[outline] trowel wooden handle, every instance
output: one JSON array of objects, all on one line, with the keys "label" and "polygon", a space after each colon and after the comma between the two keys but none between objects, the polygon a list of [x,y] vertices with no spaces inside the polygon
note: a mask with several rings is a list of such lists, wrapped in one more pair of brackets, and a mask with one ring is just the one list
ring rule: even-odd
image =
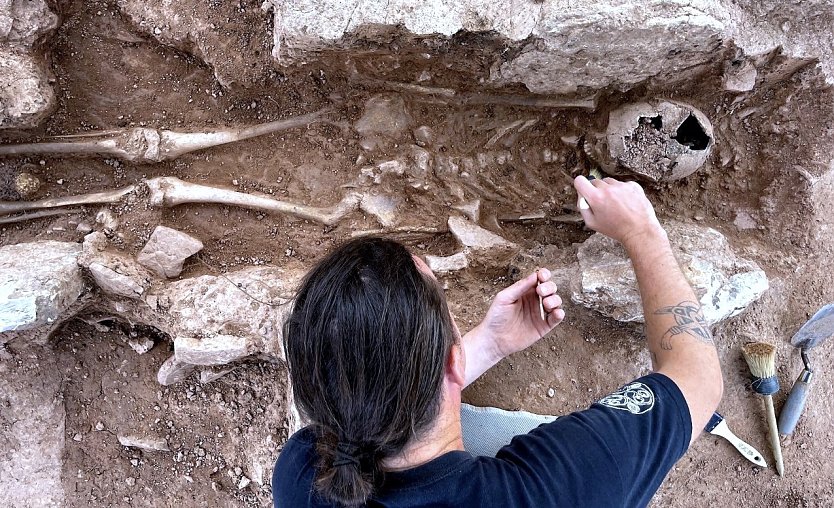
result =
[{"label": "trowel wooden handle", "polygon": [[799,419],[803,413],[810,386],[810,382],[812,378],[812,372],[805,368],[795,382],[780,413],[778,423],[779,433],[783,435],[791,435],[794,431]]}]

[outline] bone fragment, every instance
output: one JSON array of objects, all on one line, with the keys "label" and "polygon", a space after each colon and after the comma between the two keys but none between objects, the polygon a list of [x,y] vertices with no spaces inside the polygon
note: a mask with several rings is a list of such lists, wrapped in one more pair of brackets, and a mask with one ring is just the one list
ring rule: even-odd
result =
[{"label": "bone fragment", "polygon": [[388,229],[380,229],[360,231],[355,231],[350,234],[352,238],[380,235],[398,235],[407,236],[422,237],[446,233],[449,230],[445,228],[439,228],[428,226],[402,226]]},{"label": "bone fragment", "polygon": [[489,139],[485,145],[485,148],[490,148],[496,144],[496,142],[508,132],[517,127],[520,127],[519,131],[522,131],[528,127],[536,123],[537,119],[530,119],[526,120],[520,119],[509,124],[498,128],[493,136]]},{"label": "bone fragment", "polygon": [[327,225],[332,225],[357,208],[362,198],[360,193],[350,193],[334,206],[321,208],[281,201],[269,197],[250,194],[209,186],[187,182],[175,177],[158,177],[150,179],[145,182],[150,192],[150,205],[157,207],[172,207],[188,203],[207,203],[220,204],[280,213],[314,221]]},{"label": "bone fragment", "polygon": [[49,198],[36,201],[0,201],[0,215],[6,215],[18,212],[26,212],[34,210],[81,205],[114,203],[119,201],[125,196],[136,190],[136,185],[130,186],[115,190],[74,196],[68,196],[56,198]]},{"label": "bone fragment", "polygon": [[499,216],[497,219],[501,222],[524,222],[533,221],[552,222],[574,224],[580,224],[585,220],[579,215],[575,215],[566,214],[554,216],[548,216],[543,212],[533,212],[531,213]]},{"label": "bone fragment", "polygon": [[542,108],[575,109],[596,109],[596,99],[594,96],[586,98],[571,99],[569,98],[558,98],[535,96],[509,95],[485,94],[472,94],[461,102],[468,105],[481,104],[498,104]]},{"label": "bone fragment", "polygon": [[69,209],[65,208],[43,210],[7,217],[0,217],[0,224],[8,224],[27,221],[45,217],[81,212],[81,208],[73,208]]},{"label": "bone fragment", "polygon": [[406,92],[429,95],[437,95],[447,97],[454,97],[458,93],[454,90],[449,88],[434,87],[391,81],[369,80],[368,83],[380,85],[383,87],[399,91]]},{"label": "bone fragment", "polygon": [[322,116],[331,110],[325,109],[314,113],[242,128],[230,128],[212,132],[187,133],[141,127],[103,131],[87,134],[63,136],[52,138],[59,141],[49,141],[34,143],[0,145],[0,155],[63,154],[81,155],[90,154],[106,155],[134,162],[154,163],[173,159],[187,153],[280,131],[304,126],[321,120]]}]

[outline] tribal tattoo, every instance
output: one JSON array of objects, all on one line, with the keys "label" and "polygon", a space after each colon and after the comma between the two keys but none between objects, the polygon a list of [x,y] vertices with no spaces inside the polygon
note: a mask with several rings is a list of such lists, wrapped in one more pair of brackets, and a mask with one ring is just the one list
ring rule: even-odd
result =
[{"label": "tribal tattoo", "polygon": [[659,315],[668,314],[673,316],[677,324],[669,328],[665,333],[661,339],[661,347],[665,350],[672,350],[672,338],[682,334],[687,334],[705,343],[713,344],[713,340],[712,335],[708,328],[700,306],[697,302],[687,301],[683,301],[677,305],[660,308],[654,314]]}]

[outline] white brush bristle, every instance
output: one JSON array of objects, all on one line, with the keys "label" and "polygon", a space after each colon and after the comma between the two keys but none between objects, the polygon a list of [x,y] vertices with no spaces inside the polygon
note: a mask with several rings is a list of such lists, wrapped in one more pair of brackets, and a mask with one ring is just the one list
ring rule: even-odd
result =
[{"label": "white brush bristle", "polygon": [[759,342],[745,344],[742,348],[742,352],[745,359],[753,376],[759,378],[767,378],[775,375],[775,367],[776,347],[771,344]]}]

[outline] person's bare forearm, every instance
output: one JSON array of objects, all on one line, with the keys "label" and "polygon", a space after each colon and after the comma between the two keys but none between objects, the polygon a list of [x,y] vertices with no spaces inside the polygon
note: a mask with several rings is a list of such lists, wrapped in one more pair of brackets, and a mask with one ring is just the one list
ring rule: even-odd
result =
[{"label": "person's bare forearm", "polygon": [[[561,308],[562,300],[556,293],[558,287],[550,280],[552,275],[549,269],[543,268],[514,283],[497,294],[490,307],[483,321],[461,339],[465,360],[465,385],[469,385],[483,373],[504,358],[531,345],[548,333],[564,319],[564,312]],[[546,312],[542,320],[541,308]]]},{"label": "person's bare forearm", "polygon": [[619,241],[629,253],[637,278],[642,298],[648,342],[656,370],[672,379],[681,390],[689,407],[693,428],[692,439],[698,436],[720,401],[723,390],[720,368],[710,332],[703,317],[700,305],[674,258],[669,242],[641,186],[634,182],[622,182],[612,178],[590,181],[581,175],[573,181],[578,194],[584,198],[589,206],[579,209],[588,227]]},{"label": "person's bare forearm", "polygon": [[672,378],[684,393],[690,405],[693,423],[693,440],[698,435],[721,398],[723,387],[720,368],[711,333],[705,321],[697,298],[678,265],[664,231],[659,226],[624,243],[631,259],[639,285],[643,306],[648,344],[655,370]]}]

